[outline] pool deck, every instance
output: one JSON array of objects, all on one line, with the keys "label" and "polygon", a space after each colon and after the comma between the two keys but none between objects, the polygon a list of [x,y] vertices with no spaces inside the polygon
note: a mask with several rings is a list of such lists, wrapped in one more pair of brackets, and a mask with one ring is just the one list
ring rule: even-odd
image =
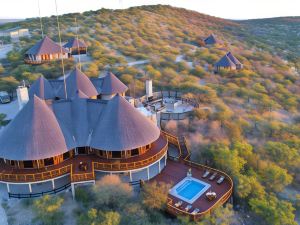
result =
[{"label": "pool deck", "polygon": [[[198,164],[193,162],[189,160],[190,152],[186,145],[186,141],[181,141],[180,138],[174,136],[166,133],[169,143],[173,148],[176,146],[179,152],[179,157],[169,157],[167,161],[166,167],[155,177],[150,181],[162,182],[166,183],[171,184],[171,188],[184,179],[187,175],[188,170],[191,168],[192,173],[192,177],[211,185],[209,189],[205,191],[202,195],[191,204],[188,203],[181,199],[174,196],[170,194],[168,196],[167,211],[171,214],[175,216],[189,216],[191,220],[197,221],[202,217],[208,214],[217,207],[229,201],[233,191],[233,182],[231,178],[225,173],[216,169],[211,168],[204,165]],[[206,193],[211,191],[216,193],[216,198],[210,202],[206,196]],[[219,176],[224,176],[225,178],[221,184],[217,184],[217,180],[221,177]],[[209,180],[210,176],[216,171],[217,175],[214,180]],[[211,173],[205,178],[201,178],[207,169]],[[184,202],[180,207],[176,207],[175,204],[180,201]],[[188,205],[192,205],[192,207],[189,211],[185,211],[185,207]],[[193,210],[198,208],[199,212],[195,214],[192,214]]]},{"label": "pool deck", "polygon": [[[202,178],[203,173],[204,175],[205,169],[192,167],[192,177],[193,177],[211,185],[211,187],[199,197],[196,201],[191,204],[193,208],[188,212],[192,212],[196,208],[200,209],[200,213],[208,210],[212,208],[216,203],[220,199],[231,189],[232,185],[229,179],[225,179],[221,185],[217,184],[217,181],[220,176],[219,173],[216,178],[212,181],[209,180],[210,175],[206,178]],[[162,170],[163,171],[152,180],[159,182],[163,182],[168,183],[172,185],[172,187],[185,178],[190,167],[190,166],[181,161],[174,161],[169,159],[167,162],[167,166]],[[205,195],[209,191],[214,191],[217,195],[216,199],[212,201],[208,200]],[[172,195],[167,196],[172,200],[173,205],[179,201],[182,201],[182,200]],[[183,201],[183,202],[182,206],[178,208],[184,211],[184,209],[189,203]]]}]

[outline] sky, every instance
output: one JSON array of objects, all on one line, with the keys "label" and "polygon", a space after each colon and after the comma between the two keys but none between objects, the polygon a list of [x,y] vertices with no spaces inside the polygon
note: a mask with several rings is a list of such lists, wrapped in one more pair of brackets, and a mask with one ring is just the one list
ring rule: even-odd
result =
[{"label": "sky", "polygon": [[[300,0],[56,0],[58,7],[58,13],[61,14],[73,12],[82,12],[90,10],[96,10],[101,8],[120,9],[141,5],[145,5],[166,4],[193,10],[210,15],[228,19],[244,19],[263,18],[287,16],[300,16]],[[9,19],[35,17],[39,16],[38,5],[38,1],[40,1],[41,16],[46,16],[55,15],[55,0],[0,0],[0,18],[11,18]]]}]

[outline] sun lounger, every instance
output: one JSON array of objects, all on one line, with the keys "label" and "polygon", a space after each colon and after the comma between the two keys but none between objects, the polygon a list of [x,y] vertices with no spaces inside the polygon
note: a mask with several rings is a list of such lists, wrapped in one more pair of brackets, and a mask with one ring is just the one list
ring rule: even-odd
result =
[{"label": "sun lounger", "polygon": [[185,211],[189,212],[188,211],[192,208],[192,205],[188,205],[185,207]]},{"label": "sun lounger", "polygon": [[223,176],[219,176],[221,177],[217,180],[217,184],[220,184],[224,181],[225,177]]},{"label": "sun lounger", "polygon": [[179,201],[176,203],[175,204],[176,207],[180,207],[183,203],[182,201]]},{"label": "sun lounger", "polygon": [[217,175],[216,171],[215,173],[212,174],[212,177],[211,175],[209,179],[210,181],[214,180]]},{"label": "sun lounger", "polygon": [[205,178],[211,173],[207,170],[206,170],[202,177],[203,178]]},{"label": "sun lounger", "polygon": [[200,210],[197,208],[195,208],[192,212],[191,214],[197,214]]}]

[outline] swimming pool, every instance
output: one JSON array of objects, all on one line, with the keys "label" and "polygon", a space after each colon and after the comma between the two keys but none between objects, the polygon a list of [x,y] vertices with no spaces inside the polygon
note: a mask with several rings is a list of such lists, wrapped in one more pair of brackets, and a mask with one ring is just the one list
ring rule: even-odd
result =
[{"label": "swimming pool", "polygon": [[192,203],[198,199],[203,193],[209,189],[211,185],[192,177],[185,177],[185,178],[174,186],[169,192],[172,195],[182,200],[191,204]]}]

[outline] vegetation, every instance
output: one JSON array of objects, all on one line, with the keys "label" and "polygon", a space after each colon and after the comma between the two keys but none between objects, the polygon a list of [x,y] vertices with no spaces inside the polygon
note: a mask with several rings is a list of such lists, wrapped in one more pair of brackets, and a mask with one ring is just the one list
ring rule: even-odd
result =
[{"label": "vegetation", "polygon": [[[144,6],[121,10],[110,10],[104,9],[82,13],[68,14],[60,16],[63,40],[73,36],[74,19],[76,16],[80,27],[80,37],[90,45],[88,50],[91,60],[83,64],[83,69],[88,76],[95,77],[108,68],[130,87],[130,96],[141,96],[144,92],[144,82],[147,77],[152,78],[156,89],[179,90],[187,96],[196,100],[201,105],[189,120],[162,124],[163,128],[186,135],[192,149],[192,158],[197,161],[224,170],[233,177],[235,186],[234,191],[234,207],[221,208],[211,217],[199,223],[208,224],[229,224],[223,214],[231,218],[235,211],[243,218],[250,215],[252,224],[295,224],[296,206],[299,210],[299,199],[281,195],[287,189],[300,190],[300,122],[299,111],[300,107],[299,44],[299,18],[283,18],[249,21],[229,21],[182,9],[165,6]],[[140,196],[135,196],[130,188],[115,178],[110,177],[101,181],[91,193],[78,189],[76,195],[82,206],[77,223],[100,224],[156,224],[187,223],[184,217],[181,221],[167,218],[161,211],[165,202],[163,195],[167,187],[151,184],[158,194],[154,195],[146,186]],[[32,39],[22,39],[1,63],[0,72],[0,90],[13,91],[22,80],[31,82],[41,74],[50,79],[61,76],[60,62],[56,62],[35,66],[24,65],[22,57],[25,51],[40,38],[38,19],[28,19],[18,24],[31,30]],[[244,69],[239,71],[222,71],[218,74],[213,74],[213,64],[229,50],[244,64]],[[208,36],[212,32],[225,42],[222,47],[200,47],[201,38]],[[55,17],[43,18],[46,34],[57,41]],[[66,60],[66,72],[75,66],[73,60]],[[129,63],[145,59],[150,61],[144,64],[133,66]],[[16,24],[7,24],[5,29]],[[145,193],[154,198],[147,199]],[[111,180],[111,187],[106,179]]]}]

